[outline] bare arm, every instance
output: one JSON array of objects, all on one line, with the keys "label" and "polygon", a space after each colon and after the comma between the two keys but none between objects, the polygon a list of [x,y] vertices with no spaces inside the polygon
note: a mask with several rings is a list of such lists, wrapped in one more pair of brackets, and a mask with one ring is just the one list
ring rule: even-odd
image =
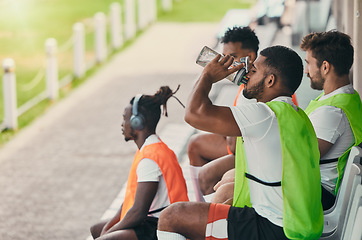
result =
[{"label": "bare arm", "polygon": [[142,222],[147,216],[149,209],[158,189],[158,182],[141,182],[137,184],[137,188],[134,205],[131,207],[122,220],[109,229],[107,232],[108,233],[119,230],[125,229],[132,228],[142,223]]},{"label": "bare arm", "polygon": [[216,192],[218,188],[224,184],[233,183],[235,182],[235,168],[234,168],[232,169],[231,169],[224,174],[222,178],[219,182],[215,184],[214,189]]},{"label": "bare arm", "polygon": [[189,123],[192,126],[198,129],[227,136],[241,136],[241,134],[238,126],[234,119],[233,115],[230,108],[226,107],[213,105],[208,96],[211,89],[212,84],[224,78],[230,74],[242,68],[242,64],[230,69],[229,68],[233,61],[233,57],[227,56],[219,61],[221,55],[217,55],[205,68],[194,87],[189,98],[186,108],[185,121]]},{"label": "bare arm", "polygon": [[210,194],[214,192],[214,187],[223,177],[225,173],[231,169],[235,168],[235,156],[233,155],[225,155],[206,164],[200,169],[199,176],[199,182],[200,188],[203,194],[205,195]]},{"label": "bare arm", "polygon": [[102,236],[103,235],[111,228],[117,223],[119,222],[121,214],[122,209],[122,205],[120,208],[112,219],[106,224],[104,226],[100,235]]},{"label": "bare arm", "polygon": [[318,142],[320,154],[320,158],[321,158],[332,148],[333,144],[329,142],[318,138]]}]

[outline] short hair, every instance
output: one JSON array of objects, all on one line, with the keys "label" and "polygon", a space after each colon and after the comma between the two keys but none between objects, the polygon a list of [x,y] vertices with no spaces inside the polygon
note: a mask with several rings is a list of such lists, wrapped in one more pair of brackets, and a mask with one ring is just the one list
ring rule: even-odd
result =
[{"label": "short hair", "polygon": [[279,77],[284,85],[290,92],[292,94],[295,92],[301,83],[303,75],[303,62],[299,55],[293,50],[287,47],[283,46],[274,46],[263,49],[260,54],[267,59],[263,62],[269,70],[271,74],[275,74],[277,78]]},{"label": "short hair", "polygon": [[242,44],[242,48],[245,49],[249,49],[254,51],[256,55],[257,55],[259,48],[259,42],[258,38],[253,30],[249,27],[236,27],[236,26],[232,28],[228,28],[221,40],[221,43],[236,42],[241,42]]},{"label": "short hair", "polygon": [[300,47],[302,50],[306,51],[310,50],[314,58],[316,58],[318,67],[321,67],[323,61],[326,61],[333,65],[335,70],[336,74],[340,76],[342,75],[349,74],[349,71],[353,63],[354,54],[354,50],[351,42],[351,38],[347,34],[334,30],[323,32],[311,33],[305,36],[302,40]]},{"label": "short hair", "polygon": [[[142,114],[144,118],[145,122],[145,126],[151,131],[155,131],[161,115],[161,106],[163,106],[163,111],[166,117],[167,115],[167,108],[166,104],[169,98],[173,96],[173,94],[177,92],[178,88],[174,93],[168,86],[163,86],[153,95],[142,95],[138,103],[138,112]],[[136,97],[133,97],[130,102],[132,106],[135,98]]]}]

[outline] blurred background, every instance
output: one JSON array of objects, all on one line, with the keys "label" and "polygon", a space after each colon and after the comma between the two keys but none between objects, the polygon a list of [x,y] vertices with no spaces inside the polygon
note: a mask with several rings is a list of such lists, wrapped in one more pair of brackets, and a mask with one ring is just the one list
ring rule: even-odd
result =
[{"label": "blurred background", "polygon": [[[12,136],[11,129],[17,129],[27,125],[50,105],[52,100],[59,97],[44,93],[47,89],[47,67],[49,56],[54,54],[57,64],[55,78],[60,84],[59,98],[64,97],[71,89],[79,84],[96,71],[101,63],[125,49],[155,21],[164,22],[220,22],[220,28],[216,37],[220,38],[228,27],[235,25],[248,26],[265,25],[274,21],[290,38],[290,45],[298,46],[302,37],[309,32],[336,29],[348,33],[351,37],[355,36],[355,46],[358,51],[357,42],[361,33],[357,26],[359,13],[356,9],[362,3],[358,0],[226,0],[222,2],[215,0],[152,0],[148,1],[136,0],[94,0],[90,1],[82,0],[75,1],[65,0],[0,0],[0,61],[4,64],[4,59],[11,58],[14,62],[14,70],[16,74],[16,104],[19,108],[15,114],[19,118],[16,126],[9,125],[5,116],[4,103],[4,84],[0,84],[0,113],[1,131],[0,144]],[[81,23],[84,38],[81,42],[81,54],[83,69],[77,69],[75,59],[77,31],[77,23]],[[112,21],[117,23],[120,32],[112,33]],[[97,56],[96,47],[99,43],[104,49]],[[55,40],[55,45],[48,41],[49,48],[46,44],[49,39]],[[98,24],[100,30],[96,33]],[[97,35],[105,35],[99,37],[97,42]]]},{"label": "blurred background", "polygon": [[[362,93],[361,59],[362,29],[360,16],[362,0],[123,0],[0,0],[0,60],[2,67],[0,74],[0,192],[0,240],[45,239],[86,239],[89,234],[88,228],[102,217],[106,217],[110,204],[115,210],[121,205],[119,201],[113,202],[127,178],[128,171],[136,148],[133,143],[124,143],[121,131],[122,111],[132,97],[139,92],[153,94],[162,85],[170,85],[173,90],[181,83],[180,91],[176,95],[185,103],[195,79],[203,69],[194,62],[203,45],[207,45],[221,52],[220,38],[230,26],[249,26],[255,30],[260,42],[260,50],[271,45],[280,44],[293,48],[304,59],[304,53],[298,48],[302,37],[311,32],[337,29],[350,35],[355,48],[355,60],[351,76],[355,89]],[[186,165],[184,150],[190,135],[195,132],[183,122],[183,110],[177,102],[168,103],[169,119],[161,118],[159,126],[161,134],[172,133],[165,142],[177,140],[173,147],[179,158]],[[309,79],[305,78],[296,93],[299,106],[304,108],[321,92],[310,89]],[[237,93],[225,91],[224,95]]]}]

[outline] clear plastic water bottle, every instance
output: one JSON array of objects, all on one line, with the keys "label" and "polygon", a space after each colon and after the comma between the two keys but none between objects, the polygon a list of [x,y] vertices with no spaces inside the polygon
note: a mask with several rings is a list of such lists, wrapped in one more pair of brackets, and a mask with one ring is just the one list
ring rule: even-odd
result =
[{"label": "clear plastic water bottle", "polygon": [[[246,64],[243,68],[238,71],[233,73],[226,77],[226,79],[227,79],[235,84],[239,85],[243,83],[246,84],[247,82],[247,78],[246,80],[245,76],[248,72],[249,68],[249,57],[244,57],[239,59],[239,61],[234,61],[231,67],[234,67],[242,63]],[[204,67],[219,54],[219,53],[212,49],[206,46],[204,46],[197,58],[196,63],[203,67]],[[219,59],[222,60],[223,56]]]}]

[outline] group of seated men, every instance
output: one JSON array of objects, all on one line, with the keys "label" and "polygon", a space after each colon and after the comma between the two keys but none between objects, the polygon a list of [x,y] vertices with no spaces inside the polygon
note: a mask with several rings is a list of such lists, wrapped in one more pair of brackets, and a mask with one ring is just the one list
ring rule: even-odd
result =
[{"label": "group of seated men", "polygon": [[[312,88],[324,92],[304,110],[298,107],[294,95],[303,78],[303,61],[295,51],[283,46],[274,46],[263,49],[257,57],[259,40],[250,28],[233,27],[226,32],[223,40],[223,59],[220,54],[206,66],[192,89],[186,108],[185,121],[197,129],[208,132],[196,135],[190,141],[188,151],[192,179],[197,201],[188,202],[186,185],[174,154],[154,133],[160,116],[159,108],[175,93],[168,88],[162,88],[154,96],[140,95],[133,98],[124,112],[123,131],[126,140],[134,140],[138,148],[129,176],[125,201],[114,218],[92,226],[91,231],[94,239],[157,239],[161,240],[238,239],[319,239],[323,229],[323,210],[333,207],[343,175],[350,148],[362,143],[362,105],[360,96],[350,83],[349,72],[353,62],[353,47],[349,36],[339,31],[312,33],[304,37],[300,46],[306,53],[304,73],[310,78]],[[243,64],[231,68],[232,62],[246,56],[250,57],[251,65],[246,84],[241,87],[232,107],[214,105],[209,96],[212,85],[242,68]],[[203,195],[213,193],[212,202],[204,202]]]}]

